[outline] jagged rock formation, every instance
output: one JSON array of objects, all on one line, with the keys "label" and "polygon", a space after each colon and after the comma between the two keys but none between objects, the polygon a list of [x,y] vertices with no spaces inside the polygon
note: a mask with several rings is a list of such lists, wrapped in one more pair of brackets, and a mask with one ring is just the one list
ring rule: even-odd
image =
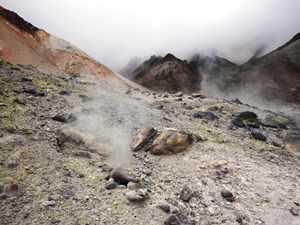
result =
[{"label": "jagged rock formation", "polygon": [[200,89],[201,77],[190,68],[187,61],[183,61],[177,58],[173,55],[169,53],[165,57],[157,56],[151,56],[149,60],[146,61],[139,66],[129,74],[126,76],[131,80],[143,86],[155,91],[167,91],[173,93],[180,91],[183,91],[187,93],[197,92]]}]

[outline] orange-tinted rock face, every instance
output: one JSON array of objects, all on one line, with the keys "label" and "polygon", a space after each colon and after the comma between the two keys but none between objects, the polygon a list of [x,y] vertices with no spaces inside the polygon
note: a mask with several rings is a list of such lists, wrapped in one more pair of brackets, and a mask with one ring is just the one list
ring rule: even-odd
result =
[{"label": "orange-tinted rock face", "polygon": [[57,38],[25,21],[15,13],[0,7],[0,59],[16,64],[31,65],[39,69],[44,72],[59,73],[64,73],[70,75],[83,76],[87,77],[91,76],[100,80],[104,76],[110,75],[114,77],[116,75],[109,68],[96,61],[85,53],[61,39]]}]

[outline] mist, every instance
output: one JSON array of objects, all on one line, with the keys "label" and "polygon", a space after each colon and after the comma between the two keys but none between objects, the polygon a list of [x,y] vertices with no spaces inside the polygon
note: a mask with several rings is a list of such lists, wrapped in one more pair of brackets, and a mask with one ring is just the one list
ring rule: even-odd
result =
[{"label": "mist", "polygon": [[286,42],[299,31],[300,24],[299,15],[300,1],[296,0],[283,1],[279,0],[247,0],[243,1],[233,0],[224,1],[220,0],[205,1],[193,0],[187,2],[166,0],[162,1],[155,0],[147,1],[130,0],[126,1],[117,0],[107,1],[92,0],[88,1],[78,0],[71,1],[63,0],[28,0],[22,4],[17,0],[1,0],[2,6],[17,13],[26,20],[56,36],[62,38],[83,50],[96,59],[117,71],[124,67],[133,57],[146,58],[154,54],[164,55],[170,52],[180,58],[185,59],[196,53],[206,53],[213,52],[236,63],[243,63],[253,55],[257,53],[257,49],[263,49],[262,54],[272,50]]}]

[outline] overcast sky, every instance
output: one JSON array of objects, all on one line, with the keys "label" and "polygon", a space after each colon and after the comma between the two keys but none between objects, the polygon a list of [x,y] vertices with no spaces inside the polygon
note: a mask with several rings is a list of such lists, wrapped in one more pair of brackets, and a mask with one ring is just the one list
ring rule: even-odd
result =
[{"label": "overcast sky", "polygon": [[159,54],[163,55],[170,52],[180,58],[185,59],[195,53],[204,53],[215,52],[221,56],[225,56],[235,62],[241,62],[250,57],[256,49],[266,45],[267,52],[286,42],[300,31],[300,0],[180,0],[39,0],[0,0],[2,6],[17,13],[26,20],[38,27],[73,44],[113,69],[117,70],[125,66],[132,57],[140,57],[144,58],[154,54]]}]

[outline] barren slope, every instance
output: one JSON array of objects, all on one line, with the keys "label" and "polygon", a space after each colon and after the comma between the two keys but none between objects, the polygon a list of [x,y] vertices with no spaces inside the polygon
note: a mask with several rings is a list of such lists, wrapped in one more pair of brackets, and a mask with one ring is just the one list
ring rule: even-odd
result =
[{"label": "barren slope", "polygon": [[[220,99],[183,95],[180,101],[173,95],[163,97],[142,89],[122,90],[101,82],[97,83],[70,78],[51,76],[37,71],[2,63],[0,70],[0,224],[7,224],[169,224],[239,224],[296,225],[300,223],[299,216],[295,216],[299,211],[300,198],[299,193],[299,156],[300,152],[299,129],[292,118],[246,105],[238,104]],[[159,130],[167,127],[186,131],[201,136],[200,142],[194,142],[186,151],[168,155],[153,155],[143,150],[133,152],[130,146],[139,131],[150,125]],[[147,199],[136,202],[129,201],[124,194],[128,192],[129,185],[115,185],[113,179],[106,180],[111,170],[119,167],[125,173],[134,177],[146,188],[148,195]],[[246,127],[238,127],[231,122],[241,113],[246,111],[253,113],[243,113],[251,117],[254,113],[258,116],[257,120],[248,121]],[[182,200],[181,193],[185,185],[192,191],[188,201]],[[223,189],[230,191],[235,198],[227,200],[220,195]],[[254,139],[253,132],[262,134],[267,140]],[[211,116],[199,118],[205,112],[213,113],[217,118]]]}]

